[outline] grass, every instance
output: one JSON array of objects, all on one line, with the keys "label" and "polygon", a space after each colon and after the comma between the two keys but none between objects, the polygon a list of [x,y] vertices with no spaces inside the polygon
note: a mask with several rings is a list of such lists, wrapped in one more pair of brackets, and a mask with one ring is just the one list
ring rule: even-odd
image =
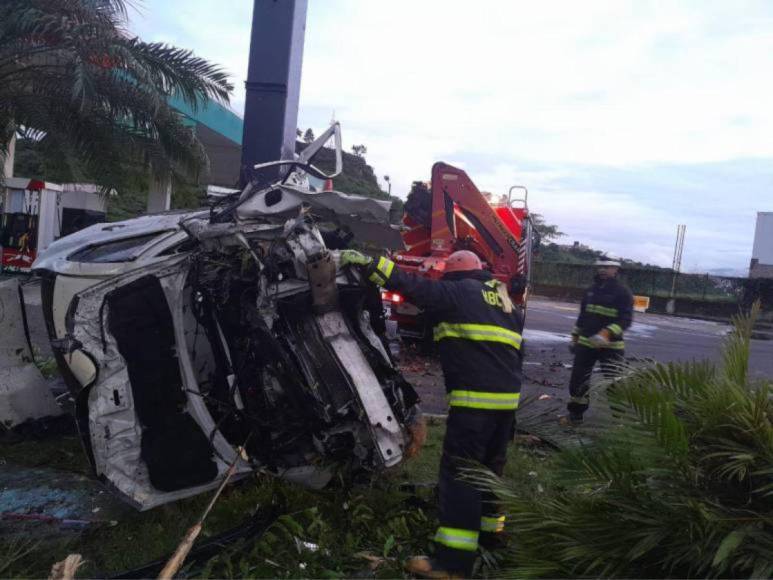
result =
[{"label": "grass", "polygon": [[0,463],[22,465],[26,467],[47,467],[82,474],[91,474],[90,466],[81,445],[81,440],[77,434],[59,436],[43,441],[31,439],[16,442],[0,439]]},{"label": "grass", "polygon": [[[228,488],[216,505],[204,527],[203,538],[210,537],[233,527],[259,507],[280,506],[281,516],[260,540],[234,545],[213,559],[196,574],[206,577],[349,577],[363,574],[367,577],[402,577],[401,562],[411,554],[427,552],[436,526],[435,503],[430,488],[420,485],[435,483],[445,427],[443,421],[433,420],[430,425],[427,443],[420,456],[364,485],[347,488],[339,485],[317,493],[267,476],[259,475]],[[172,552],[188,528],[196,519],[209,498],[208,494],[141,513],[132,512],[114,527],[94,529],[76,537],[71,536],[37,545],[0,539],[0,557],[7,552],[17,554],[3,570],[2,576],[46,576],[52,564],[73,552],[80,553],[87,562],[79,571],[79,577],[116,573],[137,567]],[[41,465],[82,473],[89,469],[76,436],[69,436],[55,440],[10,444],[0,442],[0,457],[11,463],[36,467]],[[545,459],[525,449],[511,447],[506,475],[510,480],[534,487],[545,464]],[[404,490],[404,484],[419,484],[415,494]],[[309,548],[298,542],[307,542],[317,548]]]}]

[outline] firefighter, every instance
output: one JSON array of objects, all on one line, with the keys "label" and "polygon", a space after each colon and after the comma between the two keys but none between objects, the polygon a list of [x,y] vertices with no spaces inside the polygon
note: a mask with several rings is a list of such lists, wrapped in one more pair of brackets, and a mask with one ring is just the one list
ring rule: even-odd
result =
[{"label": "firefighter", "polygon": [[456,251],[448,257],[442,280],[431,280],[398,270],[390,259],[382,257],[376,260],[352,250],[345,250],[341,257],[341,264],[359,266],[370,281],[402,294],[414,304],[424,309],[434,326],[434,336],[443,371],[449,402],[449,412],[439,475],[439,527],[435,536],[437,548],[434,558],[416,557],[406,562],[406,570],[416,575],[433,578],[471,575],[479,543],[496,543],[504,527],[504,516],[498,512],[495,497],[464,481],[459,472],[472,465],[483,465],[498,475],[503,473],[508,442],[514,437],[515,413],[520,398],[522,355],[522,319],[510,300],[506,287],[484,270],[478,257],[470,251]]},{"label": "firefighter", "polygon": [[561,417],[560,422],[564,425],[581,425],[583,416],[589,405],[589,391],[591,374],[596,361],[600,363],[602,372],[606,378],[614,378],[624,357],[623,332],[632,324],[633,297],[629,289],[618,280],[618,275],[621,264],[614,260],[603,259],[596,261],[597,272],[594,278],[594,283],[586,292],[581,304],[579,316],[572,332],[570,349],[575,357],[569,384],[570,398],[567,407],[568,415]]}]

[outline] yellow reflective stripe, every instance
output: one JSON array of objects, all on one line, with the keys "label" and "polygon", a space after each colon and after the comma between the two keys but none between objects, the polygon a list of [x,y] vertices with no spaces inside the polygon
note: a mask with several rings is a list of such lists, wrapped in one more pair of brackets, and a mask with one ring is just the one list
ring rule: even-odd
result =
[{"label": "yellow reflective stripe", "polygon": [[390,277],[395,265],[395,263],[381,256],[377,266],[377,270],[381,272],[385,281],[389,280]]},{"label": "yellow reflective stripe", "polygon": [[439,323],[434,329],[434,339],[436,342],[446,338],[458,338],[476,341],[487,341],[504,343],[509,345],[516,349],[520,349],[522,338],[520,334],[503,327],[494,325],[459,323]]},{"label": "yellow reflective stripe", "polygon": [[482,516],[480,526],[480,530],[486,532],[500,533],[504,530],[505,522],[505,516],[492,517],[486,516]]},{"label": "yellow reflective stripe", "polygon": [[382,274],[378,271],[373,271],[370,275],[368,279],[369,279],[369,281],[382,287],[385,283],[387,281],[383,279]]},{"label": "yellow reflective stripe", "polygon": [[449,394],[449,406],[454,407],[459,407],[492,410],[514,410],[518,408],[520,397],[520,393],[508,393],[486,392],[463,390],[452,390]]},{"label": "yellow reflective stripe", "polygon": [[380,257],[376,267],[368,277],[369,281],[380,286],[384,286],[391,276],[395,263],[383,257]]},{"label": "yellow reflective stripe", "polygon": [[618,317],[618,310],[615,308],[610,308],[599,305],[591,304],[586,305],[586,312],[588,312],[610,317]]},{"label": "yellow reflective stripe", "polygon": [[611,341],[603,345],[596,345],[592,342],[587,337],[581,336],[578,339],[578,344],[591,348],[618,349],[624,349],[624,341]]},{"label": "yellow reflective stripe", "polygon": [[607,328],[611,332],[616,335],[619,336],[623,334],[623,330],[621,326],[615,323],[608,325]]},{"label": "yellow reflective stripe", "polygon": [[447,527],[439,527],[434,538],[435,542],[454,549],[469,551],[473,551],[477,550],[478,544],[479,531],[453,528]]},{"label": "yellow reflective stripe", "polygon": [[588,405],[589,403],[589,396],[585,395],[583,396],[571,396],[570,398],[570,402],[577,404],[584,405]]}]

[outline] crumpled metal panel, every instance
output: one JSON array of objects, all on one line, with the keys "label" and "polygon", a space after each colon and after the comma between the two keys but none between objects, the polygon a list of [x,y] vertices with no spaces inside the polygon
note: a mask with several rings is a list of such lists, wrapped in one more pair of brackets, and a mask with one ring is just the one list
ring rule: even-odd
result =
[{"label": "crumpled metal panel", "polygon": [[323,336],[333,349],[342,366],[356,390],[382,460],[386,467],[390,467],[400,462],[405,441],[401,428],[386,398],[379,382],[355,338],[352,335],[341,312],[333,311],[314,317]]},{"label": "crumpled metal panel", "polygon": [[[165,232],[173,233],[179,230],[179,222],[183,219],[195,216],[205,217],[207,212],[187,210],[164,214],[148,215],[137,217],[119,222],[95,224],[55,241],[43,252],[39,255],[33,265],[34,270],[47,270],[60,272],[67,263],[67,257],[77,251],[89,246],[94,246],[109,242],[157,233],[161,235]],[[108,263],[98,265],[105,275],[113,275],[119,272]]]},{"label": "crumpled metal panel", "polygon": [[[172,492],[161,492],[152,486],[145,464],[141,457],[142,428],[137,417],[128,373],[124,359],[120,354],[115,339],[103,326],[109,318],[109,306],[103,304],[105,295],[112,290],[144,276],[154,275],[160,278],[178,275],[185,269],[185,255],[169,258],[165,264],[147,268],[91,287],[78,294],[79,301],[72,320],[72,337],[80,343],[83,351],[91,353],[98,366],[98,379],[90,389],[88,397],[89,413],[89,427],[97,474],[103,475],[120,494],[139,509],[144,510],[172,501],[196,495],[218,486],[219,478],[208,484]],[[233,452],[233,448],[224,441],[214,443],[220,450]],[[229,466],[216,456],[219,473],[224,473]],[[188,410],[198,423],[200,419],[193,404]],[[184,356],[180,361],[183,372],[190,363]],[[238,471],[245,473],[251,470],[245,466]],[[184,380],[191,374],[184,372]]]},{"label": "crumpled metal panel", "polygon": [[0,283],[0,346],[0,427],[14,427],[28,420],[33,420],[61,415],[62,411],[56,402],[45,380],[36,366],[32,364],[28,346],[24,333],[19,281],[15,278]]},{"label": "crumpled metal panel", "polygon": [[359,241],[371,243],[394,249],[405,248],[398,228],[389,224],[389,214],[392,201],[385,201],[333,191],[315,193],[299,188],[283,185],[256,194],[241,205],[236,212],[238,220],[249,220],[270,217],[296,217],[304,206],[308,207],[310,212],[323,221],[332,221],[340,225],[348,227]]}]

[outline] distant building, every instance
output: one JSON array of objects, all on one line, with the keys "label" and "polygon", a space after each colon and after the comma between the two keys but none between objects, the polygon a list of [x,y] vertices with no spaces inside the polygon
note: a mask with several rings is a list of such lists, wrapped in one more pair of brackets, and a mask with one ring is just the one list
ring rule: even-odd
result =
[{"label": "distant building", "polygon": [[773,278],[773,212],[758,212],[752,256],[749,273],[749,277],[754,278]]}]

